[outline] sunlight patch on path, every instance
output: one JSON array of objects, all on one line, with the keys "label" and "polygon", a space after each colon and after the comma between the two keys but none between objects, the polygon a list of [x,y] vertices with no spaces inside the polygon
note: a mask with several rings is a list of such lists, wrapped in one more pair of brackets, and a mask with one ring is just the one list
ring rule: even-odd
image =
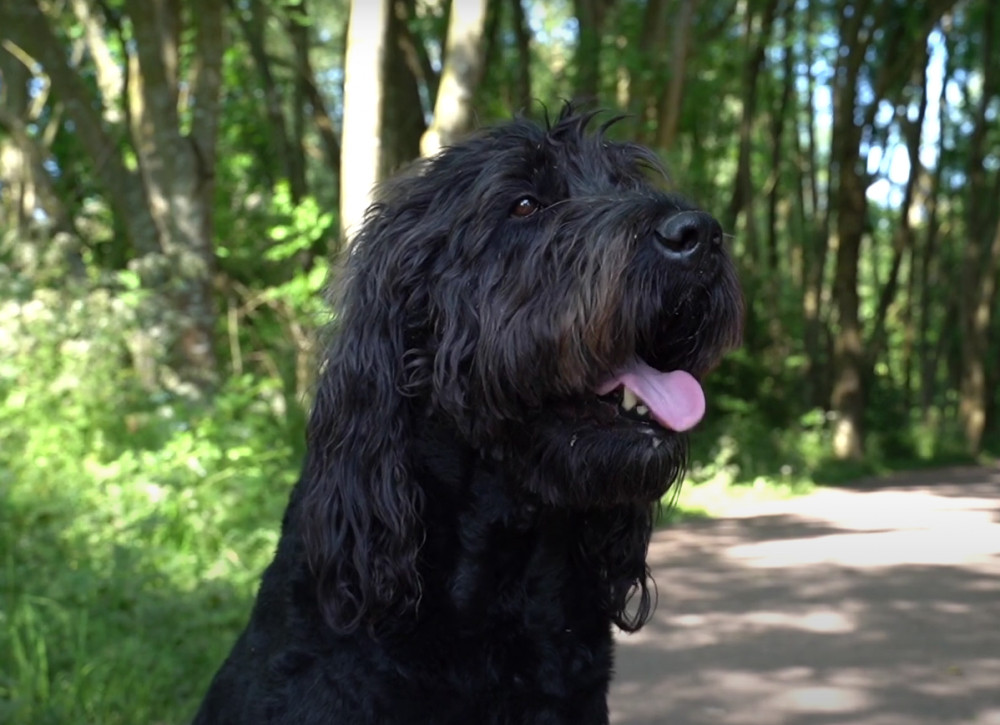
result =
[{"label": "sunlight patch on path", "polygon": [[618,637],[617,674],[612,693],[612,722],[619,725],[1000,725],[1000,502],[1000,469],[957,470],[916,475],[914,485],[860,490],[828,489],[803,499],[752,504],[720,520],[685,524],[656,534],[649,556],[660,591],[655,620],[638,634]]}]

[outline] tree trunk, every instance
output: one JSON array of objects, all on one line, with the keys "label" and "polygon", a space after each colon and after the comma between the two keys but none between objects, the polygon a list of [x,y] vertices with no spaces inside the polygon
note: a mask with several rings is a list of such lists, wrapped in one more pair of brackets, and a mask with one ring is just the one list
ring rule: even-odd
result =
[{"label": "tree trunk", "polygon": [[380,164],[380,179],[385,179],[420,155],[420,140],[426,128],[419,90],[418,78],[405,50],[405,43],[410,34],[408,27],[409,18],[415,13],[415,0],[395,0],[389,20],[388,41],[386,47],[383,115],[380,126],[383,136]]},{"label": "tree trunk", "polygon": [[[939,201],[945,164],[938,163],[933,172],[926,206],[927,224],[920,251],[920,261],[918,267],[918,284],[919,294],[916,347],[920,364],[920,401],[922,417],[925,423],[930,421],[931,411],[936,398],[937,366],[936,348],[932,340],[932,325],[940,286],[938,270],[940,266],[937,244],[937,240],[941,210]],[[946,63],[938,98],[938,128],[946,128],[948,108],[947,91],[951,77],[950,65]]]},{"label": "tree trunk", "polygon": [[[212,294],[214,170],[223,41],[222,0],[205,0],[192,15],[193,50],[187,63],[181,61],[182,15],[181,3],[170,0],[124,0],[132,31],[121,81],[128,96],[127,117],[132,128],[111,125],[112,117],[100,114],[101,102],[91,82],[69,62],[66,49],[37,0],[3,4],[0,14],[5,29],[43,65],[105,190],[109,204],[136,251],[136,267],[145,285],[171,308],[151,311],[150,327],[159,331],[168,351],[169,366],[160,370],[175,391],[197,395],[213,387],[218,372],[214,346],[215,308]],[[92,26],[84,30],[100,65],[109,60],[97,36],[106,32],[88,3],[77,3],[77,17]],[[122,140],[111,132],[128,132],[139,168],[138,175],[129,168]],[[106,66],[98,65],[97,76],[102,89],[113,88],[118,79]],[[181,117],[179,92],[183,87],[188,115]]]},{"label": "tree trunk", "polygon": [[[7,195],[17,226],[17,238],[21,244],[35,237],[36,214],[42,210],[48,219],[48,232],[39,243],[59,249],[66,267],[64,271],[77,280],[84,279],[86,272],[80,250],[80,241],[72,220],[44,165],[48,154],[32,136],[23,120],[17,115],[0,106],[0,131],[4,131],[8,138],[4,139],[0,133],[0,200]],[[11,82],[11,76],[3,71],[2,78],[5,84]],[[17,107],[9,99],[8,104]]]},{"label": "tree trunk", "polygon": [[407,59],[406,42],[408,35],[406,21],[414,6],[413,0],[369,2],[365,0],[352,0],[346,43],[341,165],[341,221],[342,237],[347,245],[362,222],[375,185],[419,154],[420,139],[425,129],[416,77]]},{"label": "tree trunk", "polygon": [[823,407],[829,402],[828,369],[827,358],[823,344],[825,297],[825,274],[829,247],[830,209],[828,193],[827,203],[822,204],[820,198],[819,170],[820,166],[815,115],[812,111],[811,100],[814,96],[816,81],[809,60],[815,50],[811,40],[814,36],[815,4],[809,4],[805,16],[805,56],[802,60],[805,65],[807,102],[802,105],[797,120],[806,130],[806,147],[802,149],[799,134],[793,134],[799,149],[799,166],[801,173],[799,188],[802,197],[804,246],[802,257],[804,341],[807,364],[805,375],[806,387],[803,398],[810,407]]},{"label": "tree trunk", "polygon": [[[194,15],[194,60],[188,80],[179,78],[180,8],[167,2],[148,3],[143,0],[124,0],[135,38],[135,54],[130,60],[130,100],[133,144],[137,154],[148,206],[154,216],[166,267],[160,270],[147,269],[157,284],[161,282],[175,314],[172,347],[180,378],[176,385],[192,385],[193,391],[210,389],[217,381],[218,369],[214,343],[216,312],[212,290],[212,277],[215,265],[213,234],[214,172],[223,39],[222,14],[223,0],[206,0],[199,5],[199,12]],[[189,89],[191,100],[190,132],[184,134],[178,95],[182,81]]]},{"label": "tree trunk", "polygon": [[723,227],[729,231],[736,230],[740,214],[746,214],[744,230],[751,265],[760,259],[757,245],[757,232],[750,203],[754,192],[750,160],[753,125],[756,114],[758,91],[758,79],[764,63],[766,47],[771,34],[777,0],[769,0],[758,25],[754,15],[748,14],[744,27],[746,60],[741,86],[744,91],[740,128],[740,140],[736,174],[731,200],[722,219]]},{"label": "tree trunk", "polygon": [[[794,91],[796,79],[794,57],[794,35],[791,29],[793,6],[789,5],[783,18],[784,43],[782,45],[782,79],[781,94],[771,114],[771,134],[770,178],[767,185],[767,206],[766,253],[767,267],[772,280],[772,300],[777,303],[777,295],[781,277],[781,266],[779,248],[778,211],[782,193],[781,174],[783,163],[783,145],[785,125],[788,114],[794,119],[797,115]],[[791,276],[791,270],[787,270],[786,278]],[[780,321],[780,315],[775,314],[774,318]]]},{"label": "tree trunk", "polygon": [[382,131],[386,53],[393,0],[352,0],[346,43],[344,78],[344,102],[340,175],[340,209],[342,237],[347,245],[361,225],[374,185],[381,179]]},{"label": "tree trunk", "polygon": [[833,379],[831,406],[836,415],[834,438],[834,455],[840,459],[859,459],[863,457],[864,372],[865,362],[859,316],[858,277],[858,257],[864,232],[865,212],[864,188],[856,170],[846,170],[842,168],[839,175],[837,218],[838,243],[834,287],[834,299],[838,317],[838,329],[834,338]]},{"label": "tree trunk", "polygon": [[676,16],[670,19],[672,30],[669,72],[670,78],[666,93],[662,94],[657,115],[658,119],[656,139],[656,147],[665,151],[671,149],[675,142],[679,125],[689,46],[693,30],[694,14],[698,0],[679,0],[679,6]]},{"label": "tree trunk", "polygon": [[513,10],[513,26],[518,59],[513,96],[514,101],[512,105],[515,111],[527,113],[533,101],[532,97],[531,66],[531,42],[532,32],[527,20],[521,0],[510,0],[510,4]]},{"label": "tree trunk", "polygon": [[992,393],[987,386],[987,355],[989,348],[989,334],[991,327],[997,287],[997,277],[1000,273],[1000,222],[999,220],[984,255],[978,284],[965,290],[962,296],[961,316],[962,364],[959,392],[959,415],[969,452],[976,455],[980,452],[987,419],[987,411]]},{"label": "tree trunk", "polygon": [[868,34],[860,34],[862,17],[857,10],[851,15],[843,14],[840,30],[841,50],[835,72],[833,99],[833,132],[831,146],[831,188],[834,192],[832,204],[836,217],[834,300],[838,325],[833,344],[831,408],[835,415],[833,454],[840,459],[861,459],[864,454],[863,414],[865,401],[864,394],[862,332],[859,318],[858,265],[861,243],[865,230],[866,202],[862,163],[858,156],[862,130],[855,125],[856,92],[860,68],[868,46]]},{"label": "tree trunk", "polygon": [[[85,271],[79,248],[79,236],[73,226],[72,217],[45,167],[50,152],[38,137],[31,134],[29,124],[43,123],[31,106],[30,82],[32,77],[23,61],[0,47],[0,80],[4,103],[0,107],[0,211],[0,246],[6,241],[9,233],[14,233],[15,245],[37,240],[39,246],[60,248],[72,277],[83,278]],[[49,232],[39,239],[37,214],[44,211]],[[38,265],[51,258],[44,254],[38,254]],[[4,206],[8,212],[5,219]]]},{"label": "tree trunk", "polygon": [[635,68],[626,68],[630,75],[628,80],[630,89],[628,110],[640,121],[637,125],[636,141],[645,145],[655,146],[655,137],[659,123],[658,114],[660,94],[657,90],[663,83],[666,77],[668,60],[662,50],[667,47],[667,32],[669,25],[670,4],[668,0],[647,0],[643,12],[641,28],[636,43],[638,55],[648,61]]},{"label": "tree trunk", "polygon": [[960,299],[961,361],[959,392],[959,417],[970,453],[976,454],[981,450],[989,396],[986,367],[991,324],[1000,264],[1000,219],[997,215],[997,186],[1000,182],[1000,174],[992,176],[987,172],[986,157],[992,149],[987,147],[987,130],[996,123],[989,116],[989,107],[1000,95],[1000,66],[993,57],[996,47],[996,37],[1000,29],[1000,15],[994,2],[985,6],[981,41],[983,74],[979,100],[975,110],[974,125],[970,136],[967,169],[967,237],[964,253]]},{"label": "tree trunk", "polygon": [[[793,91],[796,78],[794,71],[793,34],[790,27],[793,9],[789,4],[783,17],[782,76],[781,93],[771,115],[770,133],[771,149],[769,168],[769,178],[766,184],[767,212],[765,235],[766,241],[765,255],[767,274],[764,297],[771,312],[768,327],[770,341],[782,358],[788,354],[787,337],[784,331],[781,288],[783,279],[788,280],[793,277],[791,268],[783,271],[779,249],[779,210],[789,205],[783,194],[781,181],[784,158],[784,134],[786,118],[790,114],[794,120],[796,113]],[[790,215],[785,213],[786,223]]]},{"label": "tree trunk", "polygon": [[[308,105],[312,113],[312,118],[320,137],[324,163],[332,170],[340,169],[341,144],[337,136],[333,119],[327,107],[326,101],[319,90],[310,57],[310,27],[305,0],[301,0],[287,6],[288,16],[288,32],[294,48],[296,79],[296,95],[301,99],[296,110],[301,112],[303,106]],[[296,152],[304,158],[301,163],[305,164],[301,136],[296,143]]]},{"label": "tree trunk", "polygon": [[263,0],[250,0],[248,5],[249,15],[243,13],[235,4],[234,0],[229,0],[229,8],[237,18],[246,38],[250,52],[260,78],[266,115],[272,130],[265,140],[269,148],[269,155],[273,162],[280,165],[281,171],[288,182],[292,200],[297,203],[306,193],[304,162],[302,155],[296,148],[300,136],[290,137],[284,109],[285,105],[282,88],[277,82],[272,71],[272,63],[265,44],[265,28],[270,18]]},{"label": "tree trunk", "polygon": [[927,106],[927,96],[926,92],[928,55],[925,49],[919,67],[914,70],[915,76],[911,85],[919,97],[917,117],[913,122],[909,121],[902,105],[897,105],[897,116],[905,141],[911,169],[905,185],[899,220],[893,232],[893,256],[888,278],[882,287],[874,318],[871,342],[868,347],[869,367],[874,365],[887,343],[886,323],[890,307],[895,300],[899,285],[899,277],[903,259],[914,245],[915,233],[912,222],[926,206],[926,199],[918,193],[917,182],[927,177],[919,157],[920,144]]},{"label": "tree trunk", "polygon": [[159,242],[155,222],[142,194],[142,186],[135,173],[128,168],[118,150],[117,140],[106,130],[89,87],[68,63],[62,41],[56,36],[36,0],[22,0],[12,3],[0,2],[0,25],[11,39],[30,53],[49,77],[53,93],[62,103],[68,118],[72,121],[82,146],[91,158],[95,174],[104,191],[109,204],[137,253],[147,254],[159,251]]},{"label": "tree trunk", "polygon": [[124,80],[121,67],[115,60],[105,40],[106,32],[105,24],[99,13],[94,12],[93,0],[72,0],[73,10],[79,22],[83,27],[88,51],[93,61],[96,80],[102,100],[101,106],[105,120],[112,125],[122,121],[122,116],[120,104]]},{"label": "tree trunk", "polygon": [[489,0],[479,0],[468,2],[453,0],[445,48],[445,56],[431,124],[421,139],[421,153],[425,156],[435,155],[441,147],[450,145],[471,129],[473,122],[473,102],[484,68],[484,34]]},{"label": "tree trunk", "polygon": [[[894,105],[901,100],[898,94],[921,62],[926,63],[927,36],[941,15],[955,0],[937,0],[899,10],[889,3],[871,3],[845,2],[842,8],[840,29],[840,51],[835,72],[833,103],[833,131],[831,147],[831,179],[836,185],[835,201],[837,254],[834,298],[839,327],[834,342],[832,408],[835,414],[834,455],[840,458],[860,459],[864,453],[863,417],[865,408],[865,385],[869,372],[859,316],[858,267],[861,244],[867,228],[866,170],[861,140],[874,134],[876,113],[882,100]],[[878,68],[872,87],[872,98],[864,102],[858,101],[862,66]],[[884,35],[875,41],[879,57],[874,65],[866,56],[874,37],[873,29],[885,29]]]},{"label": "tree trunk", "polygon": [[578,36],[573,65],[577,70],[574,92],[574,97],[589,103],[600,102],[600,62],[603,36],[607,14],[613,4],[613,0],[574,0],[574,8],[578,23]]}]

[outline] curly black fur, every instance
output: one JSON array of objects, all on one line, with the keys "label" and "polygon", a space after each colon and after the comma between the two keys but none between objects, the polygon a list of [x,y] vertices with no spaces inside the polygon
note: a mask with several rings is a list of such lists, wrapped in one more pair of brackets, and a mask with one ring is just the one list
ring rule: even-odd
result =
[{"label": "curly black fur", "polygon": [[337,318],[309,426],[307,461],[286,513],[276,558],[265,574],[250,623],[211,686],[195,723],[455,723],[607,723],[606,694],[612,666],[611,624],[633,632],[650,617],[655,599],[645,557],[657,503],[685,468],[686,435],[629,417],[594,390],[637,357],[660,371],[682,369],[700,377],[741,337],[741,294],[714,219],[705,238],[679,235],[668,226],[694,207],[657,186],[665,177],[655,155],[640,146],[610,142],[604,130],[586,133],[593,116],[568,109],[546,129],[520,119],[483,132],[383,185],[346,260],[335,305]]}]

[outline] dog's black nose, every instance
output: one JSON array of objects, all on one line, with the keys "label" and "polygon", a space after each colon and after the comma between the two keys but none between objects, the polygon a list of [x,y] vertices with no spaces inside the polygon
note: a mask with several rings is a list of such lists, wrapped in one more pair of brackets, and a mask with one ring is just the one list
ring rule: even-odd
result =
[{"label": "dog's black nose", "polygon": [[700,211],[683,211],[660,223],[654,231],[655,239],[668,254],[680,258],[686,258],[713,248],[721,247],[723,234],[721,226],[710,214]]}]

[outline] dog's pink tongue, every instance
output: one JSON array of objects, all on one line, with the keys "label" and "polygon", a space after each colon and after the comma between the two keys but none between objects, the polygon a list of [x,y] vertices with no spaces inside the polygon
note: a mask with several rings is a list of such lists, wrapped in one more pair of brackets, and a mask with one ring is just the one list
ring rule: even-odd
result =
[{"label": "dog's pink tongue", "polygon": [[638,360],[601,386],[597,393],[604,395],[620,385],[626,386],[649,408],[654,418],[663,426],[676,431],[685,431],[696,425],[704,415],[706,404],[702,387],[694,377],[685,371],[661,372]]}]

